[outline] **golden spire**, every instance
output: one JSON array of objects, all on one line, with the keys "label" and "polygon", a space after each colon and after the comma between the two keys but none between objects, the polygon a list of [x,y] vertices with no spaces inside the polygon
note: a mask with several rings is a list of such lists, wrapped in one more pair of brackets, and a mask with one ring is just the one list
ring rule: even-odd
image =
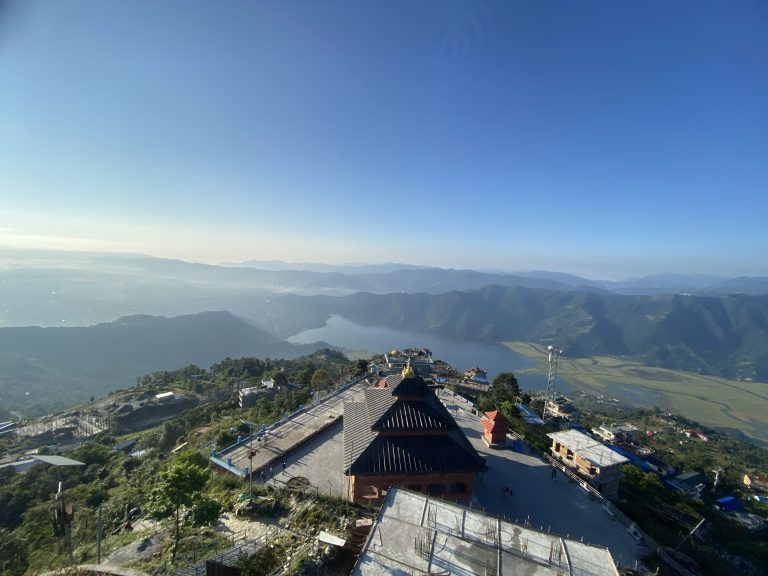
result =
[{"label": "golden spire", "polygon": [[407,363],[402,372],[403,379],[404,378],[411,378],[415,377],[415,373],[411,363],[411,359],[409,356]]}]

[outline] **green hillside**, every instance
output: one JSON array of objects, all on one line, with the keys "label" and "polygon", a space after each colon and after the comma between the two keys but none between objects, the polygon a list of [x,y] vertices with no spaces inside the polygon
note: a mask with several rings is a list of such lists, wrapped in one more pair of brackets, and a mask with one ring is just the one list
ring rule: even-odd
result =
[{"label": "green hillside", "polygon": [[4,406],[27,416],[41,415],[114,390],[131,386],[140,375],[169,367],[180,367],[194,364],[205,367],[225,357],[257,356],[294,358],[314,350],[317,346],[299,346],[282,341],[268,332],[241,320],[227,312],[208,312],[172,318],[145,316],[133,316],[89,327],[45,328],[36,327],[0,328],[0,394]]}]

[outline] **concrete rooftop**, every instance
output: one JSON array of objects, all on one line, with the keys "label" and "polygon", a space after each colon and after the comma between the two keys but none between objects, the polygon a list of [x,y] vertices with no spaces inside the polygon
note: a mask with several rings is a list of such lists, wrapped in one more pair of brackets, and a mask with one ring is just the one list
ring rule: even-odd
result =
[{"label": "concrete rooftop", "polygon": [[619,576],[608,549],[590,546],[505,521],[478,511],[445,501],[430,499],[425,495],[394,487],[389,492],[353,572],[353,576],[371,576],[414,573],[447,574],[462,576],[494,574],[508,576],[552,576],[566,574],[597,576]]}]

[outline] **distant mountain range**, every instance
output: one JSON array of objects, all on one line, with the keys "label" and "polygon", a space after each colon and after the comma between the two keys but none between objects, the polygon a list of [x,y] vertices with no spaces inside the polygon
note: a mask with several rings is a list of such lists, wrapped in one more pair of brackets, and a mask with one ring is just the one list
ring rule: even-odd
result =
[{"label": "distant mountain range", "polygon": [[[259,262],[220,266],[126,254],[0,250],[0,326],[91,326],[82,332],[59,329],[2,328],[0,335],[0,390],[5,400],[11,382],[23,395],[25,382],[54,383],[89,382],[87,389],[97,394],[148,371],[175,368],[190,361],[203,365],[236,354],[290,356],[299,353],[281,340],[306,328],[322,326],[330,314],[339,314],[357,323],[436,332],[447,337],[488,341],[517,340],[552,342],[572,356],[611,354],[631,356],[657,366],[768,381],[768,277],[721,278],[709,275],[659,274],[626,281],[597,281],[569,274],[548,271],[508,272],[443,269],[396,264],[345,266]],[[235,316],[196,316],[161,320],[144,317],[111,322],[122,315],[184,316],[211,310],[227,310]],[[283,269],[291,265],[309,269]]]},{"label": "distant mountain range", "polygon": [[0,328],[0,402],[7,408],[23,410],[28,413],[46,414],[51,407],[64,406],[87,400],[92,395],[99,396],[113,390],[134,385],[137,377],[159,370],[171,370],[194,364],[204,368],[227,357],[251,356],[281,358],[295,358],[327,345],[297,345],[280,340],[266,331],[241,320],[227,312],[206,312],[199,314],[171,318],[144,316],[133,316],[89,327],[47,328],[34,327]]},{"label": "distant mountain range", "polygon": [[457,290],[470,290],[495,285],[610,294],[645,295],[667,294],[722,295],[737,293],[757,295],[768,294],[768,277],[728,279],[702,275],[656,275],[620,282],[598,281],[558,272],[536,271],[512,273],[434,268],[392,263],[372,265],[291,264],[272,261],[252,261],[236,266],[217,266],[131,254],[13,250],[0,250],[0,326],[87,326],[132,314],[175,316],[210,310],[227,310],[285,335],[297,327],[293,318],[288,326],[271,317],[269,302],[273,296],[286,294],[346,296],[359,292],[382,294],[403,292],[437,294]]}]

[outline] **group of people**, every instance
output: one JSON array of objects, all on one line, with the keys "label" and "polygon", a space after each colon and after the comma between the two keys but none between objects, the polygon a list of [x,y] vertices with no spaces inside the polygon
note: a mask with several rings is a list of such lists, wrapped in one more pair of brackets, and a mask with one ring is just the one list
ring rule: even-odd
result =
[{"label": "group of people", "polygon": [[[263,469],[260,474],[261,480],[263,484],[266,480],[265,472]],[[269,466],[268,477],[272,479],[273,473],[273,466]],[[287,465],[285,461],[281,464],[282,468],[282,472],[285,473]]]}]

